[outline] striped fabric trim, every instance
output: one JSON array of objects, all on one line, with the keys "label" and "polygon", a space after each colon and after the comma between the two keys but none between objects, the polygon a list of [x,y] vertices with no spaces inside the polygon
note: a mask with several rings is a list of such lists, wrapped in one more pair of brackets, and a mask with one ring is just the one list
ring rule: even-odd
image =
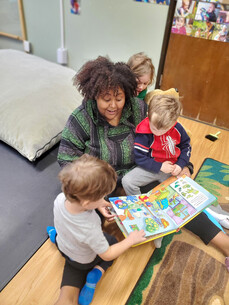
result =
[{"label": "striped fabric trim", "polygon": [[134,145],[134,148],[142,151],[148,153],[149,150],[147,149],[145,149],[136,145]]},{"label": "striped fabric trim", "polygon": [[94,289],[96,288],[96,283],[90,283],[86,282],[86,286],[89,288]]},{"label": "striped fabric trim", "polygon": [[139,143],[135,142],[134,145],[139,146],[148,150],[149,150],[149,148]]}]

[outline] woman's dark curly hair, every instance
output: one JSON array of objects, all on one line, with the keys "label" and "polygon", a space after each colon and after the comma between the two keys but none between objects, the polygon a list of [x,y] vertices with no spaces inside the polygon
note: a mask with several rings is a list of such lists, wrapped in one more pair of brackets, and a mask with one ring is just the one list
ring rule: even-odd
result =
[{"label": "woman's dark curly hair", "polygon": [[100,96],[104,96],[109,90],[113,90],[116,93],[119,87],[123,90],[125,94],[126,101],[130,100],[136,94],[136,90],[137,84],[135,76],[131,70],[128,65],[122,62],[115,63],[111,62],[108,58],[100,56],[97,59],[86,62],[74,77],[73,79],[73,83],[81,93],[85,99],[89,99],[96,100]]}]

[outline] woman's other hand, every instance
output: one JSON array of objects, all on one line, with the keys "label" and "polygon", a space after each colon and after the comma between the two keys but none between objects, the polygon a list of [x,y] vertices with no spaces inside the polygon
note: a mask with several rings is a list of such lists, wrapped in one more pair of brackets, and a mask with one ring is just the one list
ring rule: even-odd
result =
[{"label": "woman's other hand", "polygon": [[177,177],[179,178],[180,177],[183,175],[185,175],[189,177],[191,177],[191,175],[190,171],[188,167],[184,167],[181,171]]}]

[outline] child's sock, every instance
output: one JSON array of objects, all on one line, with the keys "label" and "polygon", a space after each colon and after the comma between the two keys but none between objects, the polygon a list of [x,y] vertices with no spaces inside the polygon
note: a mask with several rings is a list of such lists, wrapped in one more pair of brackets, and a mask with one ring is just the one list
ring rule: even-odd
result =
[{"label": "child's sock", "polygon": [[228,216],[224,218],[226,219],[224,219],[219,221],[219,222],[224,228],[229,229],[229,217]]},{"label": "child's sock", "polygon": [[226,267],[229,273],[229,257],[226,257],[225,262]]},{"label": "child's sock", "polygon": [[51,242],[55,243],[57,232],[56,234],[56,230],[55,227],[49,226],[48,225],[47,229],[46,229],[48,234],[51,241]]},{"label": "child's sock", "polygon": [[82,289],[79,295],[78,303],[81,305],[87,305],[91,303],[92,301],[96,286],[96,285],[99,281],[102,275],[102,273],[100,269],[94,268],[93,270],[89,272],[87,276],[86,283]]},{"label": "child's sock", "polygon": [[163,237],[159,238],[158,238],[154,240],[155,247],[157,248],[161,248],[161,244],[162,244]]}]

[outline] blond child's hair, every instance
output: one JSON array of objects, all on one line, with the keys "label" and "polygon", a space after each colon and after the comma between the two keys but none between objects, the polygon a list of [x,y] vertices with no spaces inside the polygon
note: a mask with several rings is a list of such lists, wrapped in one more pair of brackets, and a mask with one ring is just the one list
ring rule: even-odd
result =
[{"label": "blond child's hair", "polygon": [[188,5],[188,9],[191,5],[192,0],[182,0],[182,8],[185,4]]},{"label": "blond child's hair", "polygon": [[79,202],[82,200],[88,200],[95,201],[100,199],[113,191],[116,185],[117,176],[115,170],[106,162],[96,157],[85,154],[80,157],[71,163],[65,166],[60,172],[58,176],[62,184],[62,189],[67,199],[71,202],[75,201]]},{"label": "blond child's hair", "polygon": [[149,85],[153,83],[155,74],[155,68],[153,64],[151,59],[145,54],[142,52],[141,52],[131,56],[128,61],[127,64],[133,72],[137,78],[142,76],[146,74],[150,74],[150,81]]},{"label": "blond child's hair", "polygon": [[149,100],[148,115],[149,120],[158,130],[162,129],[166,129],[169,128],[173,126],[177,120],[180,114],[182,109],[182,105],[178,97],[175,97],[171,95],[164,95],[158,94],[160,95],[154,95],[150,101]]}]

